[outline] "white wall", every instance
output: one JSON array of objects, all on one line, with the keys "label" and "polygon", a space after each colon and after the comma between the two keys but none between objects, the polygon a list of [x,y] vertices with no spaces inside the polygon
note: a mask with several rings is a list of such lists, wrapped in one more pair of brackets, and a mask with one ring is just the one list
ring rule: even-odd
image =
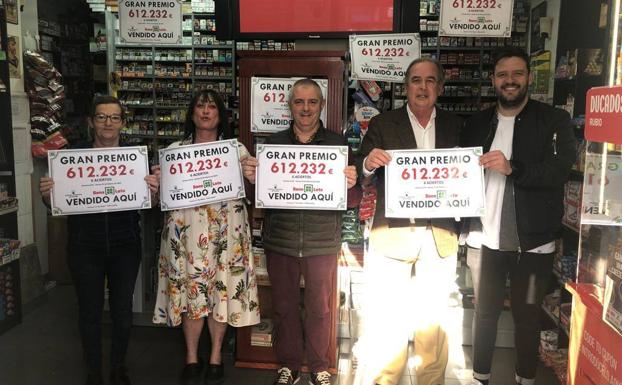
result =
[{"label": "white wall", "polygon": [[[547,17],[551,17],[553,20],[551,31],[551,37],[545,40],[545,45],[544,49],[551,52],[551,71],[549,81],[549,90],[547,98],[552,104],[554,88],[554,77],[556,65],[556,58],[557,52],[556,52],[558,37],[559,24],[561,5],[562,0],[531,0],[530,8],[532,9],[544,1],[547,1]],[[531,30],[527,36],[531,37]],[[529,46],[531,45],[531,41],[529,41]],[[530,20],[530,28],[532,23]]]}]

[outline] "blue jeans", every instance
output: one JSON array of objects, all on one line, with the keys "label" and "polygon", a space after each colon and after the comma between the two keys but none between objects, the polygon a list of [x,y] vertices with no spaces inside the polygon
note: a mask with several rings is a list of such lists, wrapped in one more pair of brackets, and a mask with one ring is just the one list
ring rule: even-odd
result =
[{"label": "blue jeans", "polygon": [[475,378],[482,380],[488,379],[490,372],[496,337],[498,320],[503,307],[505,295],[506,279],[510,279],[510,288],[511,310],[515,326],[516,374],[523,379],[535,379],[538,357],[541,304],[550,282],[553,263],[553,253],[543,254],[492,250],[482,246],[481,253],[474,249],[469,249],[467,263],[472,272],[476,301],[473,328],[473,369]]}]

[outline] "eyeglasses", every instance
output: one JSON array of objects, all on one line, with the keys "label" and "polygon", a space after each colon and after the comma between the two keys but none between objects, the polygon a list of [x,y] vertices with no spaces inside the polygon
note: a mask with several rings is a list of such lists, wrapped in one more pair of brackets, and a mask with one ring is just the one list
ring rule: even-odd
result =
[{"label": "eyeglasses", "polygon": [[99,114],[95,114],[94,117],[94,121],[95,121],[99,123],[105,123],[109,118],[112,123],[118,123],[122,122],[123,119],[121,115],[113,115]]}]

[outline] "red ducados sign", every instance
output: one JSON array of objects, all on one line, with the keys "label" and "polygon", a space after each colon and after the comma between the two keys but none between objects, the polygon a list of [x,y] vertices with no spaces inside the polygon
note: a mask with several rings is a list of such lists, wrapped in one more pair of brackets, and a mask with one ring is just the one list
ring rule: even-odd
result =
[{"label": "red ducados sign", "polygon": [[588,90],[586,97],[586,112],[585,135],[586,139],[592,141],[622,144],[622,86],[616,86],[612,87],[596,87]]}]

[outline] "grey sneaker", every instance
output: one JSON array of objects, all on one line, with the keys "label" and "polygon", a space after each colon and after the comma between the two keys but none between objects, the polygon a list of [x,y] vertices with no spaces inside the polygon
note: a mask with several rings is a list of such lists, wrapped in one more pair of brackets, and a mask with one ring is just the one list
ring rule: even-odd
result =
[{"label": "grey sneaker", "polygon": [[311,372],[310,377],[311,383],[313,385],[331,385],[331,375],[329,372],[325,371],[320,371],[322,372],[312,373]]},{"label": "grey sneaker", "polygon": [[300,378],[299,371],[292,371],[286,367],[281,367],[277,372],[277,377],[273,384],[274,385],[293,385],[299,382]]}]

